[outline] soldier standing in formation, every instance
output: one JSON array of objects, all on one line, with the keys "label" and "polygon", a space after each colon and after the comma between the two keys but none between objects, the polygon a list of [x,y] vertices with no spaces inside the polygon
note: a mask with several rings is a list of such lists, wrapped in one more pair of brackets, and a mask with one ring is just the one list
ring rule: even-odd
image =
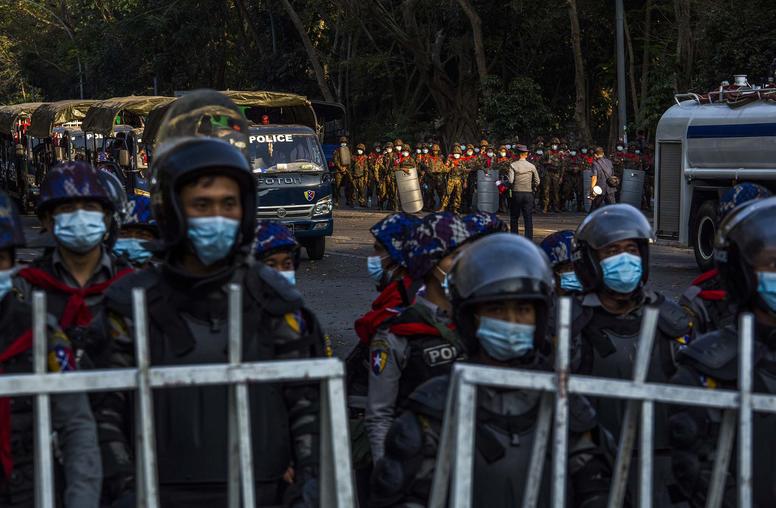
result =
[{"label": "soldier standing in formation", "polygon": [[345,192],[347,205],[352,207],[352,197],[349,192],[351,185],[351,171],[350,167],[352,158],[347,137],[343,136],[340,139],[340,145],[334,152],[333,162],[335,171],[333,185],[334,201],[335,205],[339,205],[340,194],[344,190]]},{"label": "soldier standing in formation", "polygon": [[562,206],[560,199],[561,186],[563,181],[564,171],[563,161],[558,138],[552,138],[550,147],[545,154],[544,161],[544,166],[547,176],[542,195],[542,207],[545,214],[551,210],[554,212],[559,212]]},{"label": "soldier standing in formation", "polygon": [[352,190],[350,200],[352,204],[356,202],[362,207],[366,207],[368,194],[367,186],[369,177],[369,161],[366,152],[365,144],[358,144],[356,148],[356,154],[352,158]]},{"label": "soldier standing in formation", "polygon": [[438,211],[443,211],[449,209],[456,213],[460,212],[464,180],[466,176],[465,167],[465,163],[462,157],[462,152],[459,146],[455,146],[452,154],[448,157],[447,164],[447,183],[444,195],[440,204]]}]

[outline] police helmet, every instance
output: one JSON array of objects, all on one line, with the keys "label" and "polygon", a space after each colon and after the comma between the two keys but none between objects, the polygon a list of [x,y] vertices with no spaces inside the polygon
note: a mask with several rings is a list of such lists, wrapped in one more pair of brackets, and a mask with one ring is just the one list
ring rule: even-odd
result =
[{"label": "police helmet", "polygon": [[585,290],[594,291],[603,287],[603,275],[596,251],[614,242],[626,240],[634,240],[638,243],[643,270],[640,288],[647,282],[649,275],[649,244],[654,241],[653,231],[645,216],[636,208],[628,204],[615,204],[602,207],[591,213],[580,224],[575,234],[573,258],[575,271]]},{"label": "police helmet", "polygon": [[299,249],[299,244],[296,240],[292,232],[284,225],[276,221],[267,220],[263,220],[258,223],[256,230],[256,245],[254,251],[255,257],[260,260],[279,252],[286,251],[294,253]]},{"label": "police helmet", "polygon": [[408,240],[414,231],[422,222],[419,218],[413,215],[401,212],[389,215],[372,226],[370,230],[375,239],[387,252],[393,262],[401,266],[407,267],[407,251],[405,248]]},{"label": "police helmet", "polygon": [[409,274],[414,280],[421,280],[444,258],[451,254],[471,237],[471,231],[459,215],[448,212],[436,212],[426,216],[414,230],[412,235],[405,244],[407,266]]},{"label": "police helmet", "polygon": [[122,225],[123,228],[140,229],[148,231],[158,238],[159,236],[159,230],[157,222],[153,218],[151,212],[151,198],[145,195],[133,194],[128,199],[125,219]]},{"label": "police helmet", "polygon": [[767,188],[755,183],[744,182],[736,185],[728,189],[720,198],[718,209],[718,220],[722,221],[728,213],[730,213],[736,207],[746,202],[753,200],[771,197],[772,193]]},{"label": "police helmet", "polygon": [[36,210],[38,217],[52,210],[61,203],[76,200],[92,200],[100,202],[111,214],[115,211],[115,203],[105,186],[104,181],[97,170],[85,161],[68,161],[59,164],[49,170],[40,186],[40,192]]},{"label": "police helmet", "polygon": [[520,236],[507,233],[495,233],[475,241],[457,258],[449,275],[449,288],[454,318],[461,336],[466,344],[468,355],[475,353],[478,347],[474,309],[475,304],[489,302],[499,302],[507,300],[525,300],[536,302],[536,322],[535,345],[545,338],[547,320],[553,297],[554,279],[545,254],[530,241]]},{"label": "police helmet", "polygon": [[719,227],[715,241],[715,262],[730,301],[740,309],[751,310],[756,307],[774,314],[758,295],[758,278],[753,266],[762,261],[761,257],[766,249],[772,249],[769,255],[776,251],[776,196],[765,199],[750,201],[741,205],[728,214]]},{"label": "police helmet", "polygon": [[158,223],[162,239],[168,248],[178,246],[186,242],[186,225],[184,213],[178,195],[183,186],[205,174],[229,176],[237,181],[240,189],[243,216],[234,250],[247,249],[253,242],[255,226],[255,212],[257,204],[256,183],[247,158],[242,150],[247,150],[247,123],[239,109],[228,97],[211,90],[201,90],[185,96],[173,103],[163,119],[158,138],[159,147],[153,165],[151,187],[153,214]]},{"label": "police helmet", "polygon": [[542,240],[540,246],[547,256],[549,260],[551,267],[555,268],[557,266],[565,263],[572,262],[572,257],[574,237],[574,232],[570,230],[562,230],[551,234]]},{"label": "police helmet", "polygon": [[13,201],[8,195],[0,190],[0,249],[12,249],[25,246],[26,242],[20,217]]}]

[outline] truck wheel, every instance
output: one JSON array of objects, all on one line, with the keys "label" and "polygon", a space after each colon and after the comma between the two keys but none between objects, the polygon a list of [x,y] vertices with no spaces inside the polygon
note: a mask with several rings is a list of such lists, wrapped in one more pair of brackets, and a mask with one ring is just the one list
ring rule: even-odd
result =
[{"label": "truck wheel", "polygon": [[693,222],[693,247],[696,263],[703,272],[714,268],[713,248],[717,226],[717,213],[718,203],[713,200],[709,200],[702,203],[697,212]]},{"label": "truck wheel", "polygon": [[305,243],[306,250],[308,257],[312,260],[319,260],[324,257],[325,249],[325,236],[320,237],[312,238]]}]

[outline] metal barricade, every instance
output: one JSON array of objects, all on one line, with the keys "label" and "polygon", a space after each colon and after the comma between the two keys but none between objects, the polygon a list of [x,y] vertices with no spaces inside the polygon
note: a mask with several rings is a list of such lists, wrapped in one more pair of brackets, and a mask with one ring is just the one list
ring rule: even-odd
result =
[{"label": "metal barricade", "polygon": [[563,508],[566,498],[566,467],[568,452],[568,394],[621,399],[627,402],[609,498],[609,508],[623,506],[631,460],[639,428],[638,507],[647,508],[653,505],[652,495],[654,403],[709,407],[724,410],[706,505],[710,508],[722,507],[725,479],[733,448],[737,422],[738,448],[737,487],[739,507],[752,507],[752,411],[776,413],[776,395],[752,394],[753,342],[753,318],[751,314],[742,315],[739,322],[739,391],[711,389],[645,382],[658,318],[658,309],[647,308],[643,319],[632,381],[569,374],[569,355],[571,328],[571,300],[565,296],[559,300],[558,320],[559,326],[556,371],[552,373],[461,364],[454,365],[439,445],[429,508],[466,508],[471,506],[477,390],[478,385],[544,392],[537,415],[536,434],[522,507],[532,508],[537,505],[544,461],[548,446],[552,446],[551,507]]},{"label": "metal barricade", "polygon": [[51,419],[49,405],[49,396],[63,393],[136,390],[136,429],[137,507],[154,508],[159,507],[153,412],[152,390],[167,387],[229,385],[229,467],[228,490],[230,507],[255,506],[250,418],[248,407],[248,384],[263,382],[317,381],[321,383],[321,421],[320,476],[319,481],[321,506],[349,508],[353,506],[350,445],[344,388],[344,365],[339,359],[318,359],[241,363],[242,340],[241,287],[233,283],[229,288],[229,363],[166,367],[151,367],[149,362],[147,314],[143,289],[134,289],[132,293],[136,360],[137,368],[65,373],[46,373],[47,342],[45,294],[37,291],[33,296],[33,334],[34,374],[0,375],[0,397],[33,396],[35,401],[35,490],[36,508],[54,508],[54,496]]}]

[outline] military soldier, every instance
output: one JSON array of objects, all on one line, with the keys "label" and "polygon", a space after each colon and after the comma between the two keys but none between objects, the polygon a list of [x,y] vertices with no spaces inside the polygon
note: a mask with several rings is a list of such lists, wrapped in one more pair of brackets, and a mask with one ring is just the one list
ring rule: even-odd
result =
[{"label": "military soldier", "polygon": [[[450,276],[449,293],[452,298],[453,318],[467,356],[459,361],[507,369],[522,369],[540,372],[552,371],[552,343],[546,324],[552,308],[552,276],[542,253],[528,240],[506,233],[489,235],[476,241],[456,259]],[[472,506],[494,508],[514,507],[522,502],[532,450],[537,433],[537,416],[541,394],[535,391],[480,386],[477,390],[477,405],[475,413],[474,462],[472,472]],[[394,420],[385,440],[385,455],[377,460],[372,480],[372,501],[375,506],[428,506],[450,380],[444,373],[423,383],[409,396],[404,411]],[[599,443],[608,443],[608,436],[597,423],[596,413],[583,397],[570,397],[571,419],[568,505],[575,507],[605,506],[611,473],[611,453]],[[538,506],[550,506],[550,462],[545,461]]]},{"label": "military soldier", "polygon": [[379,167],[380,171],[378,175],[377,184],[379,208],[382,210],[387,209],[390,196],[390,187],[389,183],[393,176],[392,171],[395,154],[393,153],[394,147],[392,142],[389,141],[384,144],[384,152],[379,160]]},{"label": "military soldier", "polygon": [[[54,493],[56,506],[97,508],[100,504],[100,493],[102,478],[100,454],[97,438],[97,431],[87,396],[79,393],[51,395],[50,402],[53,427],[58,437],[58,450],[62,451],[56,466],[64,475],[64,485]],[[0,191],[0,374],[14,375],[31,373],[33,369],[32,345],[32,310],[19,292],[14,290],[12,278],[14,271],[16,249],[26,246],[21,220],[10,198]],[[0,402],[0,507],[32,507],[35,503],[35,469],[40,466],[35,463],[35,423],[32,397],[3,397]],[[48,369],[53,372],[68,372],[76,370],[75,357],[69,342],[54,318],[50,317],[46,324]],[[61,381],[67,383],[66,377]]]},{"label": "military soldier", "polygon": [[350,199],[352,203],[358,202],[359,206],[366,207],[368,194],[367,190],[367,186],[369,175],[369,162],[366,153],[366,149],[364,143],[359,143],[356,148],[356,153],[352,160],[352,191]]},{"label": "military soldier", "polygon": [[[536,196],[538,204],[541,205],[541,199],[544,193],[544,189],[547,184],[546,171],[544,162],[545,158],[545,150],[544,141],[542,136],[538,136],[535,141],[531,151],[527,159],[530,162],[536,167],[540,180],[539,188],[537,189]],[[538,206],[537,209],[541,210],[541,206]]]},{"label": "military soldier", "polygon": [[464,179],[466,175],[464,161],[462,158],[462,152],[459,146],[455,146],[452,154],[447,163],[447,183],[444,195],[437,211],[445,211],[449,206],[452,211],[458,213],[460,210]]},{"label": "military soldier", "polygon": [[340,146],[334,151],[333,162],[335,168],[333,192],[335,204],[339,205],[340,194],[343,189],[345,192],[347,205],[353,207],[352,198],[349,192],[352,184],[351,179],[351,166],[352,158],[347,137],[343,136],[340,139]]},{"label": "military soldier", "polygon": [[564,203],[574,201],[576,202],[576,210],[580,212],[584,211],[583,171],[587,168],[587,164],[585,156],[581,152],[574,148],[569,151],[566,161],[566,169],[563,190],[563,196]]},{"label": "military soldier", "polygon": [[562,205],[560,201],[560,193],[564,175],[564,170],[562,157],[562,153],[560,149],[560,140],[555,136],[551,141],[550,149],[546,153],[544,159],[544,164],[547,175],[547,182],[543,189],[542,200],[543,212],[548,214],[548,211],[559,212]]},{"label": "military soldier", "polygon": [[380,143],[374,143],[372,153],[369,154],[368,159],[369,176],[368,181],[368,186],[367,190],[369,199],[373,198],[372,203],[377,202],[379,207],[380,194],[379,193],[379,185],[382,160],[382,148]]},{"label": "military soldier", "polygon": [[430,177],[431,193],[429,204],[433,210],[437,199],[441,203],[445,195],[446,187],[446,175],[449,169],[444,158],[443,158],[439,144],[434,143],[432,147],[431,153],[428,158],[426,163]]},{"label": "military soldier", "polygon": [[510,155],[506,145],[503,144],[498,147],[498,151],[495,155],[494,163],[495,169],[499,172],[499,176],[501,183],[499,187],[500,199],[500,211],[504,213],[508,213],[510,209],[511,197],[511,189],[507,182],[509,165],[514,160]]}]

